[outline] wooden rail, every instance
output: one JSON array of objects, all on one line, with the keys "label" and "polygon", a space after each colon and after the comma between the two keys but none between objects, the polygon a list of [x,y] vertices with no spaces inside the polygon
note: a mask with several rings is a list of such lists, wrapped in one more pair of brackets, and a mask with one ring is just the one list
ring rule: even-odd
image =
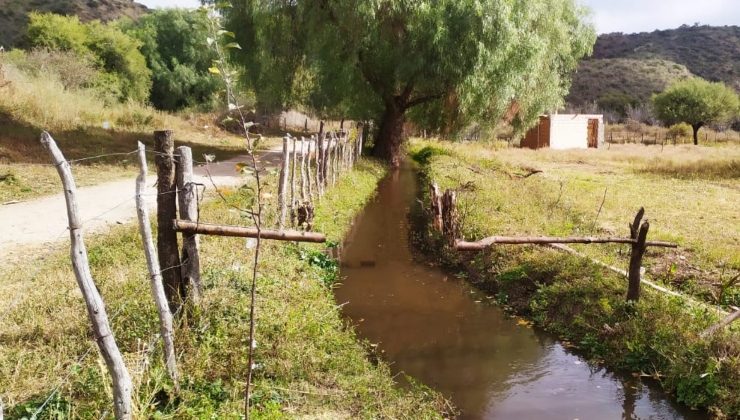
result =
[{"label": "wooden rail", "polygon": [[[493,236],[475,242],[461,241],[455,241],[455,249],[461,251],[479,251],[498,244],[555,244],[578,243],[587,244],[608,243],[637,244],[636,240],[631,238],[591,237],[554,237],[542,236],[536,237],[518,236],[514,237],[510,236]],[[648,241],[644,244],[647,246],[675,248],[679,247],[675,243],[659,241]]]},{"label": "wooden rail", "polygon": [[[233,237],[257,238],[258,232],[257,228],[225,225],[220,225],[174,219],[172,224],[174,231],[190,234],[198,234]],[[322,243],[326,242],[326,236],[320,233],[306,232],[287,230],[274,230],[262,229],[259,233],[259,238],[266,239],[284,241],[316,243]]]}]

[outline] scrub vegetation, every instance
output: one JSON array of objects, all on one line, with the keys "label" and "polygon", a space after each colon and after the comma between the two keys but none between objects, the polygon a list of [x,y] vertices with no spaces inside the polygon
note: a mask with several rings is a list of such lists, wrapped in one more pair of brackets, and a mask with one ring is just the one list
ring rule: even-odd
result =
[{"label": "scrub vegetation", "polygon": [[[585,259],[543,247],[527,246],[499,246],[482,253],[464,255],[446,250],[430,231],[425,242],[428,251],[443,258],[444,263],[514,312],[530,317],[538,325],[556,334],[598,363],[656,378],[678,400],[692,407],[705,407],[718,416],[732,418],[740,415],[738,380],[740,371],[740,331],[737,326],[704,339],[699,334],[718,320],[718,313],[710,306],[739,305],[740,287],[728,282],[740,270],[737,217],[734,203],[738,203],[737,177],[703,176],[715,170],[695,170],[692,179],[674,178],[671,171],[658,170],[678,160],[695,167],[737,165],[737,147],[702,148],[699,157],[687,158],[698,149],[677,148],[662,157],[658,148],[627,146],[595,151],[551,151],[497,150],[483,145],[415,142],[411,152],[420,162],[424,181],[436,180],[442,188],[458,188],[458,206],[464,239],[478,239],[495,234],[588,235],[628,236],[627,224],[641,205],[651,222],[650,239],[677,241],[682,247],[672,251],[649,249],[644,262],[649,277],[710,304],[706,306],[694,305],[644,287],[639,304],[626,303],[626,279]],[[619,267],[627,267],[628,251],[618,246],[595,245],[576,247],[579,251]],[[525,178],[518,176],[529,173],[532,165],[545,172]],[[607,189],[606,199],[599,214],[598,210]]]}]

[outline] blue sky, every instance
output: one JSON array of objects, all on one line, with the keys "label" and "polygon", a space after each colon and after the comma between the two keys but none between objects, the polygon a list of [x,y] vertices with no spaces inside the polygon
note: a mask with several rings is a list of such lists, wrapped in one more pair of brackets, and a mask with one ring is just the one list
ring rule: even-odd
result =
[{"label": "blue sky", "polygon": [[[618,32],[631,33],[674,28],[684,24],[694,24],[695,22],[712,25],[740,25],[740,0],[576,0],[592,9],[592,20],[599,33]],[[160,7],[196,7],[200,4],[198,0],[137,0],[141,3],[153,8]]]}]

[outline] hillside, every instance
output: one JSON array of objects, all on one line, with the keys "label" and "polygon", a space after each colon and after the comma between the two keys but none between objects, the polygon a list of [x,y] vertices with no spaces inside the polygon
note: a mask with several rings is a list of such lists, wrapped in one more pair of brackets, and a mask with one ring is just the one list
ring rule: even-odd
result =
[{"label": "hillside", "polygon": [[655,31],[648,33],[627,34],[615,33],[600,35],[597,40],[592,57],[583,61],[574,77],[573,86],[567,101],[573,104],[596,101],[605,93],[613,92],[626,94],[638,100],[645,100],[655,91],[661,90],[673,79],[693,74],[711,81],[722,81],[740,91],[740,26],[727,26],[721,27],[685,25],[676,29]]},{"label": "hillside", "polygon": [[671,82],[691,76],[691,72],[684,66],[671,61],[656,59],[648,59],[614,58],[612,59],[593,59],[584,61],[579,67],[578,71],[574,78],[570,94],[567,99],[568,103],[579,104],[597,102],[607,95],[617,93],[625,94],[639,102],[648,101],[653,94],[663,91]]},{"label": "hillside", "polygon": [[66,15],[77,15],[81,20],[86,21],[97,19],[104,21],[110,21],[124,16],[134,18],[138,17],[148,10],[145,6],[137,3],[132,0],[4,0],[0,9],[0,45],[6,48],[16,46],[22,43],[27,23],[28,15],[31,11],[44,12],[51,12]]}]

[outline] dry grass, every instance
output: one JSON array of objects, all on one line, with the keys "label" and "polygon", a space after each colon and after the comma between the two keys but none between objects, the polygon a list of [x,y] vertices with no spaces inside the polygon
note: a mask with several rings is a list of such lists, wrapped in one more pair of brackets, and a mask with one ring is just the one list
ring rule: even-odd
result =
[{"label": "dry grass", "polygon": [[[645,263],[654,277],[711,302],[740,305],[740,289],[736,286],[720,296],[721,284],[740,270],[740,215],[737,210],[740,199],[740,180],[737,176],[740,147],[732,145],[718,147],[670,146],[662,150],[660,146],[612,145],[610,149],[565,151],[508,149],[494,150],[482,145],[468,144],[460,145],[444,144],[455,157],[442,157],[434,167],[436,177],[447,186],[457,186],[472,180],[477,189],[463,195],[463,211],[467,212],[466,233],[471,239],[496,234],[540,234],[563,235],[577,234],[628,235],[627,227],[638,208],[644,206],[651,225],[650,238],[675,241],[682,247],[677,251],[651,249]],[[581,251],[618,266],[627,267],[625,250],[617,246],[581,246]],[[545,172],[525,179],[511,178],[506,174],[527,173],[521,167],[533,167]],[[674,172],[686,169],[676,177]],[[459,165],[460,158],[468,165]]]}]

